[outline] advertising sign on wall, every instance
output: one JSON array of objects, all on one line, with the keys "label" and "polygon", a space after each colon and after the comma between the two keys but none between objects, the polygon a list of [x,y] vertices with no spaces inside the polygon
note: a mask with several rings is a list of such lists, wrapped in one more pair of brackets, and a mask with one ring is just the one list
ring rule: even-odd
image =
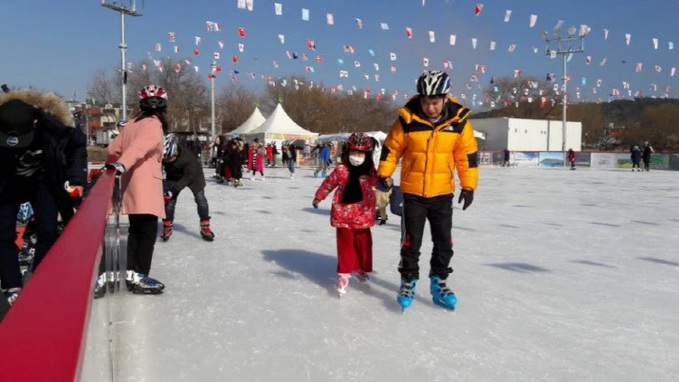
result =
[{"label": "advertising sign on wall", "polygon": [[526,167],[537,167],[539,164],[539,152],[515,152],[514,155],[515,162],[517,166]]},{"label": "advertising sign on wall", "polygon": [[596,168],[617,168],[617,154],[613,153],[591,153],[591,167]]},{"label": "advertising sign on wall", "polygon": [[539,166],[544,167],[564,167],[564,153],[560,152],[539,152]]}]

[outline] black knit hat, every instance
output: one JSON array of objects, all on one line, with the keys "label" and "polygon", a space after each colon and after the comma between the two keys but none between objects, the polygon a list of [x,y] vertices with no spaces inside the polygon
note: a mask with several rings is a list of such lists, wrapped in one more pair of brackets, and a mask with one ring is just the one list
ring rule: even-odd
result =
[{"label": "black knit hat", "polygon": [[14,99],[6,102],[0,106],[0,147],[11,148],[23,148],[27,147],[33,142],[35,129],[34,122],[37,116],[36,108],[29,104],[20,100]]}]

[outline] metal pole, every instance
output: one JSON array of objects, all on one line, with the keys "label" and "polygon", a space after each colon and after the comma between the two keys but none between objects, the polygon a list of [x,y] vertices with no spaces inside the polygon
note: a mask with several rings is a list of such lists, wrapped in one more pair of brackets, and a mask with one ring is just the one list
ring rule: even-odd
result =
[{"label": "metal pole", "polygon": [[562,128],[563,139],[562,142],[562,151],[564,155],[564,167],[566,167],[566,148],[567,126],[567,104],[568,100],[567,85],[567,58],[565,54],[563,54],[563,105]]},{"label": "metal pole", "polygon": [[211,67],[212,71],[211,82],[211,129],[212,139],[215,139],[216,134],[215,117],[215,86],[214,82],[215,78],[214,73],[215,64],[214,61]]},{"label": "metal pole", "polygon": [[122,94],[122,119],[127,121],[126,100],[126,51],[127,47],[125,41],[125,18],[124,20],[125,13],[121,10],[121,42],[120,46],[122,59],[121,72]]}]

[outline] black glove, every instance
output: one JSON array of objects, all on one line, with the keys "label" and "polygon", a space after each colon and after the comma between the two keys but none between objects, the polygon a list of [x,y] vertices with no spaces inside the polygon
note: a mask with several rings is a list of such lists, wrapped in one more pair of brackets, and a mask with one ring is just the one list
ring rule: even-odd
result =
[{"label": "black glove", "polygon": [[463,202],[464,201],[463,207],[463,211],[465,210],[472,204],[474,195],[474,191],[472,190],[463,190],[465,189],[461,190],[460,195],[458,200],[458,204]]},{"label": "black glove", "polygon": [[385,191],[389,191],[392,188],[393,184],[393,179],[390,177],[378,177],[378,180],[379,182],[382,186]]},{"label": "black glove", "polygon": [[126,170],[125,166],[121,163],[117,162],[113,163],[107,163],[105,164],[105,168],[109,169],[113,169],[116,171],[116,175],[120,175],[124,173]]}]

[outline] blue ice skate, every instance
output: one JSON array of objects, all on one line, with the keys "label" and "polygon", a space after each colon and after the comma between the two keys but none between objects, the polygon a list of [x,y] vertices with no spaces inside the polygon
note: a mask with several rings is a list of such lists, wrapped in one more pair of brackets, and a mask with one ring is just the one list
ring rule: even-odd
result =
[{"label": "blue ice skate", "polygon": [[402,306],[402,311],[404,311],[411,306],[415,295],[415,290],[418,279],[414,279],[414,278],[409,281],[405,278],[402,278],[401,285],[397,299],[398,303]]},{"label": "blue ice skate", "polygon": [[434,303],[447,309],[454,310],[456,306],[457,302],[457,298],[452,290],[449,289],[446,285],[446,280],[441,279],[439,276],[433,275],[429,277],[431,282],[430,289],[432,296],[432,300]]}]

